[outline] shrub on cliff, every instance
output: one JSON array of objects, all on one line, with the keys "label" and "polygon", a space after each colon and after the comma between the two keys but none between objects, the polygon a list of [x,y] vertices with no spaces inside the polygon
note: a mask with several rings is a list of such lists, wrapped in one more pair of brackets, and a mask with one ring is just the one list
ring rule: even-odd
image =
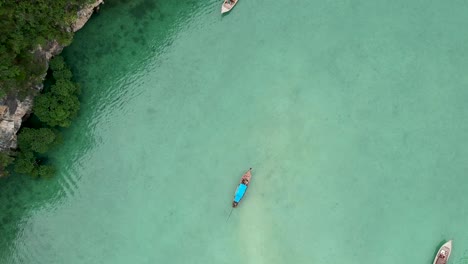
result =
[{"label": "shrub on cliff", "polygon": [[33,177],[49,177],[53,176],[55,172],[55,168],[50,165],[41,165],[36,158],[32,151],[26,151],[20,153],[17,158],[14,167],[15,173],[25,174],[29,175]]},{"label": "shrub on cliff", "polygon": [[66,67],[64,59],[62,56],[57,56],[50,60],[49,64],[50,70],[54,71],[58,71],[62,70]]},{"label": "shrub on cliff", "polygon": [[68,67],[65,63],[65,62],[62,56],[56,56],[50,61],[49,66],[49,67],[53,74],[53,78],[56,80],[62,80],[60,79],[67,80],[71,80],[72,76],[71,70]]},{"label": "shrub on cliff", "polygon": [[18,136],[18,146],[21,151],[32,151],[43,154],[47,152],[56,142],[57,137],[56,133],[52,130],[48,128],[41,128],[37,129],[29,128],[23,128]]},{"label": "shrub on cliff", "polygon": [[55,82],[51,87],[50,91],[44,93],[38,96],[33,109],[34,113],[39,119],[41,121],[52,127],[56,126],[65,127],[70,126],[72,119],[77,115],[80,105],[78,98],[80,91],[79,85],[71,81],[72,75],[70,69],[65,65],[62,56],[58,56],[51,60],[50,67],[52,71]]},{"label": "shrub on cliff", "polygon": [[[39,96],[36,100],[35,105],[33,109],[35,115],[43,122],[50,126],[55,126],[66,127],[70,126],[72,119],[77,115],[79,108],[80,103],[77,96],[69,95],[68,94],[62,95],[54,93],[48,93]],[[64,87],[56,87],[56,89],[60,91],[64,89]]]},{"label": "shrub on cliff", "polygon": [[17,157],[15,161],[14,169],[16,173],[24,174],[28,174],[31,175],[31,173],[35,168],[37,166],[36,159],[32,151],[25,151],[20,153]]},{"label": "shrub on cliff", "polygon": [[23,128],[18,136],[18,143],[19,151],[15,161],[14,168],[15,172],[18,173],[30,175],[34,177],[49,177],[54,174],[55,170],[51,165],[42,165],[38,156],[39,154],[43,154],[56,144],[59,137],[56,132],[48,128],[41,128],[37,129],[29,128]]}]

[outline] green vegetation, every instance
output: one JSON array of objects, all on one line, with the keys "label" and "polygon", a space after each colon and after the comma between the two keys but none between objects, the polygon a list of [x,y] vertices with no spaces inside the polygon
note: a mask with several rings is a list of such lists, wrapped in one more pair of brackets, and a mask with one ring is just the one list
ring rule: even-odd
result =
[{"label": "green vegetation", "polygon": [[55,168],[50,165],[41,165],[38,161],[33,152],[29,151],[21,152],[18,156],[14,166],[15,172],[18,173],[30,175],[33,177],[49,177],[53,176],[55,172]]},{"label": "green vegetation", "polygon": [[18,135],[18,147],[19,151],[14,166],[15,172],[30,175],[34,177],[49,177],[53,175],[56,170],[50,165],[41,164],[44,154],[52,147],[56,145],[61,137],[59,133],[51,128],[56,126],[63,127],[67,127],[71,124],[71,120],[77,115],[79,109],[79,105],[78,95],[80,90],[77,84],[72,81],[72,73],[64,61],[63,57],[57,56],[50,61],[50,69],[52,72],[53,82],[50,88],[46,88],[44,93],[37,96],[35,100],[33,111],[44,127],[40,128],[23,128]]},{"label": "green vegetation", "polygon": [[21,132],[18,136],[18,140],[19,154],[17,155],[14,167],[15,172],[30,175],[34,177],[51,177],[56,170],[50,165],[41,164],[41,159],[39,155],[47,152],[57,141],[57,132],[55,132],[49,128],[41,128],[37,129],[29,128],[23,128]]},{"label": "green vegetation", "polygon": [[37,96],[35,100],[34,111],[34,115],[41,121],[40,128],[33,128],[25,127],[21,129],[18,135],[18,149],[13,154],[15,158],[13,166],[8,166],[13,162],[13,158],[5,154],[0,155],[0,173],[7,167],[13,169],[17,173],[30,175],[34,177],[49,177],[53,175],[55,171],[54,167],[49,164],[45,164],[46,154],[49,150],[61,141],[61,134],[53,127],[66,127],[70,125],[72,120],[77,114],[80,106],[78,96],[80,90],[77,84],[72,81],[72,73],[61,56],[56,56],[50,62],[50,67],[53,78],[51,86],[46,88],[44,93]]},{"label": "green vegetation", "polygon": [[[32,86],[40,84],[47,71],[47,63],[44,55],[40,50],[45,49],[55,41],[64,46],[71,42],[73,35],[71,27],[76,18],[77,11],[84,5],[95,0],[45,0],[23,1],[0,0],[0,99],[7,95],[17,96],[21,98],[34,93]],[[12,169],[19,173],[42,177],[50,176],[55,172],[52,166],[46,164],[45,153],[58,142],[59,133],[51,128],[56,127],[69,127],[72,119],[77,115],[79,108],[78,95],[80,91],[79,87],[71,81],[73,75],[60,56],[50,61],[50,68],[53,73],[54,82],[43,94],[36,97],[33,112],[42,123],[38,128],[23,128],[18,135],[18,149],[9,153],[0,153],[0,176],[8,173]]]},{"label": "green vegetation", "polygon": [[1,153],[0,151],[0,175],[8,175],[8,171],[5,170],[5,168],[6,168],[12,163],[14,159],[5,153]]},{"label": "green vegetation", "polygon": [[43,154],[47,152],[56,140],[56,133],[52,130],[48,128],[41,128],[37,129],[29,128],[24,128],[18,136],[18,147],[23,151],[32,151]]},{"label": "green vegetation", "polygon": [[36,98],[35,104],[33,110],[35,115],[44,123],[52,127],[56,126],[65,127],[70,126],[72,120],[78,113],[80,102],[79,104],[78,96],[80,91],[79,86],[71,81],[72,75],[70,69],[66,66],[62,57],[56,57],[50,61],[50,68],[53,72],[53,76],[56,81],[51,87],[50,91],[44,93]]},{"label": "green vegetation", "polygon": [[33,51],[40,45],[43,47],[53,40],[57,40],[60,44],[65,45],[70,44],[73,34],[70,29],[70,26],[75,19],[77,12],[81,6],[93,0],[45,0],[23,1],[0,0],[0,88],[0,97],[12,93],[24,96],[30,93],[29,88],[32,84],[37,84],[41,82],[42,78],[46,71],[46,63],[43,57]]},{"label": "green vegetation", "polygon": [[18,149],[9,156],[5,153],[1,153],[0,158],[0,174],[9,174],[4,168],[12,169],[17,173],[30,175],[33,177],[51,177],[55,172],[55,168],[45,162],[47,159],[46,155],[49,150],[61,141],[61,134],[53,127],[66,127],[70,126],[72,118],[76,117],[80,106],[78,96],[80,89],[78,85],[72,81],[72,74],[62,57],[58,56],[50,60],[50,68],[52,75],[51,85],[44,88],[45,92],[36,97],[33,109],[35,115],[41,122],[38,128],[32,128],[26,127],[22,128],[18,134]]}]

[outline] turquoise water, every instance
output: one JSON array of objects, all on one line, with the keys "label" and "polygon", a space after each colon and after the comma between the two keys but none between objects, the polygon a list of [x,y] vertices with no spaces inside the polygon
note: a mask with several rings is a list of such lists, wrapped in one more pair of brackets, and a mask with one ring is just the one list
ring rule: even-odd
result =
[{"label": "turquoise water", "polygon": [[[242,0],[228,16],[220,16],[220,1],[140,1],[109,1],[75,38],[73,43],[64,53],[83,89],[81,114],[65,135],[67,144],[52,154],[60,172],[54,179],[38,181],[23,176],[0,180],[0,263],[255,263],[357,263],[362,264],[431,263],[436,250],[444,240],[455,239],[451,263],[468,263],[468,212],[464,197],[468,183],[468,73],[468,35],[465,28],[468,3],[461,1],[286,1],[264,2]],[[250,167],[254,167],[252,182],[247,196],[227,221],[235,188],[242,173]]]}]

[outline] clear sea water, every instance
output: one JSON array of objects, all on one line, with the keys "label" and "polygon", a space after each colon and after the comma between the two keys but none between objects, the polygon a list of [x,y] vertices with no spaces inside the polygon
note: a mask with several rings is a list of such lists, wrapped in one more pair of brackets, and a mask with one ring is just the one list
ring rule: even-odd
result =
[{"label": "clear sea water", "polygon": [[[81,263],[123,264],[129,263],[222,264],[281,264],[285,263],[354,264],[430,263],[442,242],[453,238],[454,248],[450,263],[468,263],[468,208],[466,198],[468,183],[468,1],[374,0],[240,1],[229,15],[220,16],[221,1],[203,0],[157,1],[153,0],[117,1],[109,0],[76,36],[72,45],[64,50],[64,54],[83,90],[81,115],[65,133],[65,143],[51,155],[58,168],[58,176],[49,180],[34,180],[22,175],[0,180],[0,263],[76,264]],[[253,166],[253,177],[247,196],[227,221],[234,191],[241,174]]]}]

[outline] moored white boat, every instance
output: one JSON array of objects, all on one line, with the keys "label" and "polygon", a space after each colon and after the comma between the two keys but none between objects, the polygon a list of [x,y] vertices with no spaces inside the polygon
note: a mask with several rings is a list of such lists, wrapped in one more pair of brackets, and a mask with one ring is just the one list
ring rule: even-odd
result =
[{"label": "moored white boat", "polygon": [[451,253],[452,249],[452,240],[450,240],[440,247],[434,260],[433,264],[445,264],[447,263]]},{"label": "moored white boat", "polygon": [[221,13],[223,14],[228,12],[237,4],[238,0],[224,0],[223,5],[222,3]]}]

